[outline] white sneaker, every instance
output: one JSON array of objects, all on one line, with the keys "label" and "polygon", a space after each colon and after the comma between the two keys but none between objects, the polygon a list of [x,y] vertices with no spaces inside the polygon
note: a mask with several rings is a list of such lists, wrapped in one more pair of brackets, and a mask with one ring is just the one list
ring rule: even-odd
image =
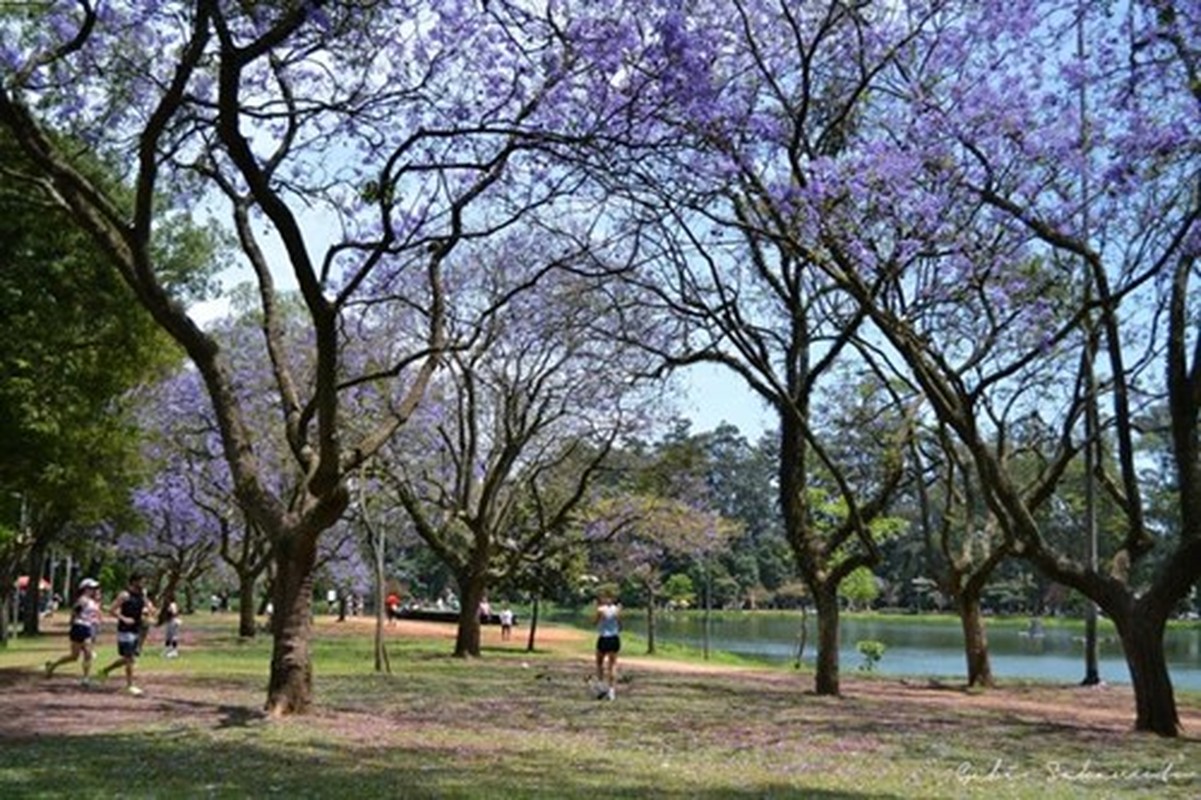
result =
[{"label": "white sneaker", "polygon": [[615,688],[610,687],[605,694],[605,698],[609,701],[614,701],[616,697]]},{"label": "white sneaker", "polygon": [[125,689],[126,693],[132,696],[141,696],[145,693],[139,687],[131,685]]}]

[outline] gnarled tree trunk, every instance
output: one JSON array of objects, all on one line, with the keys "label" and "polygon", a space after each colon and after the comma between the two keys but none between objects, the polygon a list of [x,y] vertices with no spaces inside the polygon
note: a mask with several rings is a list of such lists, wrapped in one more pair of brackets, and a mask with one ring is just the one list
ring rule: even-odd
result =
[{"label": "gnarled tree trunk", "polygon": [[461,602],[454,654],[456,658],[479,657],[481,653],[481,638],[480,607],[487,590],[485,579],[482,575],[467,575],[459,579]]},{"label": "gnarled tree trunk", "polygon": [[277,572],[273,595],[275,608],[272,619],[273,647],[266,710],[273,716],[304,713],[311,707],[313,698],[310,644],[316,537],[312,534],[293,536],[276,549]]},{"label": "gnarled tree trunk", "polygon": [[1112,616],[1122,644],[1130,674],[1136,703],[1135,730],[1171,737],[1179,736],[1180,722],[1164,649],[1164,638],[1169,609],[1145,598],[1130,604],[1128,614]]},{"label": "gnarled tree trunk", "polygon": [[995,681],[991,669],[988,647],[987,634],[981,609],[980,596],[979,591],[974,587],[970,587],[959,594],[957,598],[964,639],[967,673],[967,682],[969,687],[994,687]]}]

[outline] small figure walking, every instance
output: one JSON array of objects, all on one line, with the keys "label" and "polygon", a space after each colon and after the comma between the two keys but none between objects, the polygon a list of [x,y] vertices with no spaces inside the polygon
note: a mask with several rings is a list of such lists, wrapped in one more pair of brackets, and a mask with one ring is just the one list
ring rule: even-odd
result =
[{"label": "small figure walking", "polygon": [[620,607],[613,598],[606,594],[601,594],[595,616],[598,634],[596,649],[596,665],[597,699],[614,700],[616,695],[616,664],[621,645],[620,640]]},{"label": "small figure walking", "polygon": [[141,576],[133,572],[129,577],[127,588],[118,594],[110,609],[110,613],[117,618],[117,635],[119,659],[101,670],[101,674],[106,677],[111,671],[119,667],[124,667],[127,693],[134,696],[140,696],[144,692],[134,684],[134,667],[139,651],[143,618],[154,614],[154,606],[146,597],[142,587]]},{"label": "small figure walking", "polygon": [[514,616],[510,608],[506,607],[499,613],[499,620],[501,628],[501,637],[502,641],[507,641],[511,639]]},{"label": "small figure walking", "polygon": [[164,613],[165,637],[165,645],[164,658],[177,658],[179,654],[179,633],[181,622],[179,616],[178,604],[173,600],[168,603]]},{"label": "small figure walking", "polygon": [[396,620],[400,618],[400,612],[401,602],[399,594],[395,591],[392,591],[387,595],[385,604],[386,612],[386,617],[390,625],[395,624]]},{"label": "small figure walking", "polygon": [[54,661],[47,661],[45,665],[46,676],[51,677],[58,666],[78,660],[82,655],[82,686],[90,686],[90,672],[94,657],[95,642],[99,631],[101,612],[99,597],[99,583],[91,578],[84,578],[79,585],[79,593],[72,609],[69,635],[71,646],[70,653]]}]

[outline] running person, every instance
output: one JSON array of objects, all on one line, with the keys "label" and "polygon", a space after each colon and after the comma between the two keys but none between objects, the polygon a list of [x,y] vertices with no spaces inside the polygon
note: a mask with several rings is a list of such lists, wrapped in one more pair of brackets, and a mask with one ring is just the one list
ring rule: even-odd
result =
[{"label": "running person", "polygon": [[179,654],[179,632],[181,625],[179,610],[177,603],[173,600],[168,603],[164,614],[165,634],[165,647],[164,656],[168,658],[176,658]]},{"label": "running person", "polygon": [[78,660],[82,655],[82,685],[86,686],[90,684],[90,673],[95,651],[95,643],[99,630],[101,615],[99,596],[99,583],[91,578],[84,578],[79,585],[79,593],[72,609],[69,637],[71,644],[70,653],[54,661],[47,661],[45,667],[46,677],[51,677],[58,666]]},{"label": "running person", "polygon": [[119,659],[101,670],[101,675],[106,676],[114,669],[123,666],[126,678],[126,692],[135,696],[143,694],[142,690],[134,684],[134,667],[138,653],[141,637],[143,618],[154,613],[154,606],[145,596],[142,586],[140,574],[132,573],[129,578],[127,588],[118,594],[110,609],[110,613],[117,618],[117,634]]},{"label": "running person", "polygon": [[620,606],[607,595],[602,595],[599,600],[595,616],[598,635],[596,650],[596,661],[597,699],[615,700],[617,656],[620,650]]}]

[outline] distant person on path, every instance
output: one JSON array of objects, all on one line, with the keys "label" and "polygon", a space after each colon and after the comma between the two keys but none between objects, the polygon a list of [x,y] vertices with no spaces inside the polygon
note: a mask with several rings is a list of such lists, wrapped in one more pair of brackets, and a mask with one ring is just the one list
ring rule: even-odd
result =
[{"label": "distant person on path", "polygon": [[90,671],[94,659],[95,643],[100,628],[101,610],[99,595],[99,583],[91,578],[84,578],[79,585],[79,593],[72,609],[69,635],[71,648],[70,653],[54,661],[47,661],[45,667],[46,677],[51,677],[58,666],[78,660],[82,655],[82,685],[86,686],[90,685]]},{"label": "distant person on path", "polygon": [[176,658],[179,654],[179,632],[181,624],[179,611],[177,603],[173,600],[168,603],[164,613],[165,635],[165,646],[164,657],[169,658]]},{"label": "distant person on path", "polygon": [[507,641],[511,639],[512,630],[514,615],[510,608],[506,607],[499,613],[499,618],[501,629],[501,637],[502,641]]},{"label": "distant person on path", "polygon": [[617,656],[620,650],[620,607],[609,595],[601,595],[596,610],[595,619],[598,635],[596,650],[597,699],[615,700]]},{"label": "distant person on path", "polygon": [[117,618],[117,634],[119,659],[101,670],[102,676],[107,676],[112,670],[123,666],[126,678],[126,693],[136,696],[143,694],[142,690],[134,684],[134,666],[138,655],[143,619],[154,614],[154,606],[146,597],[143,589],[140,574],[134,573],[129,576],[127,588],[118,594],[110,609],[110,613]]},{"label": "distant person on path", "polygon": [[400,611],[401,601],[399,596],[395,591],[388,593],[385,604],[387,621],[392,625],[400,616]]}]

